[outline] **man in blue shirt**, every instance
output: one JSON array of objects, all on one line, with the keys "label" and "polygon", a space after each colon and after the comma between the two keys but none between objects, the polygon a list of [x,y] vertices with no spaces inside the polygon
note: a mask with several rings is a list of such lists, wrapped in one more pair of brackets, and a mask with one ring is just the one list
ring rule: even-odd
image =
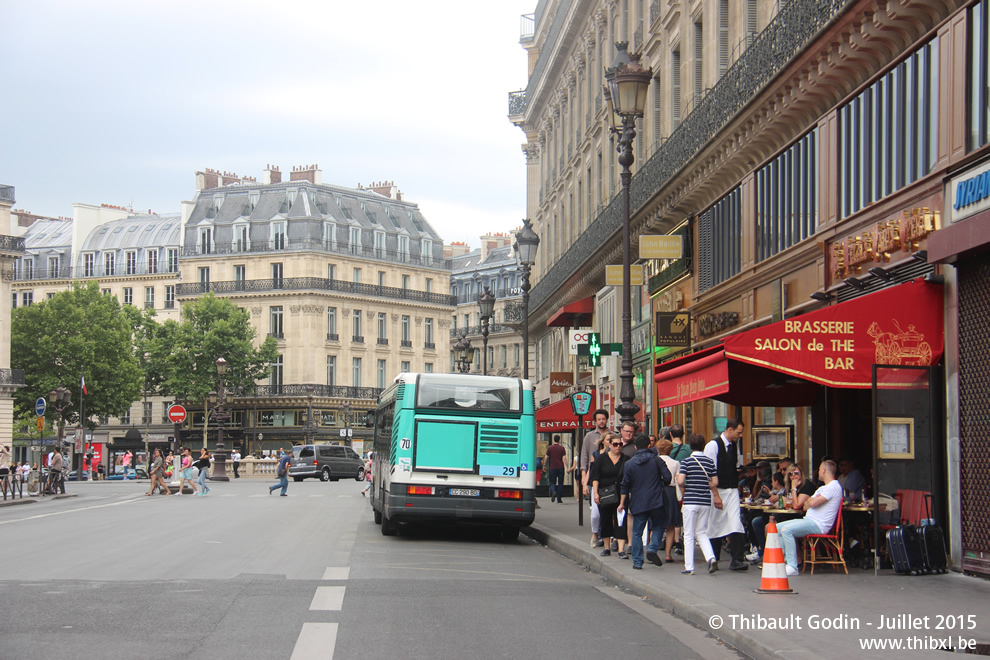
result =
[{"label": "man in blue shirt", "polygon": [[269,488],[269,495],[277,488],[281,487],[281,496],[287,496],[288,476],[288,471],[291,460],[291,454],[283,449],[276,469],[276,474],[279,478],[279,483]]},{"label": "man in blue shirt", "polygon": [[632,458],[627,461],[623,469],[624,474],[620,489],[621,494],[618,512],[624,512],[628,500],[629,510],[633,517],[632,544],[632,561],[634,569],[641,569],[644,562],[642,537],[644,528],[649,521],[652,526],[652,533],[646,556],[647,560],[660,567],[663,563],[658,554],[661,538],[667,525],[665,512],[664,487],[671,483],[671,474],[663,460],[649,446],[650,442],[648,436],[639,433],[633,441],[637,450]]}]

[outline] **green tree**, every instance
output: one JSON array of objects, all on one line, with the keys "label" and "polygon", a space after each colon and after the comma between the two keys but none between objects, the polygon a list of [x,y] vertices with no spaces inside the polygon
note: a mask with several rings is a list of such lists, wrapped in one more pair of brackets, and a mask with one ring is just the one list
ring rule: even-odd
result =
[{"label": "green tree", "polygon": [[232,302],[210,293],[182,307],[182,323],[169,321],[159,327],[152,351],[152,362],[165,365],[161,387],[161,391],[179,400],[204,402],[211,391],[216,391],[219,383],[215,362],[222,356],[227,362],[225,386],[229,391],[239,386],[250,389],[256,381],[268,375],[271,363],[278,356],[277,343],[274,338],[268,337],[255,348],[256,331],[250,323],[248,312],[238,307]]},{"label": "green tree", "polygon": [[[89,393],[85,398],[86,417],[119,415],[140,397],[144,377],[139,362],[135,357],[132,338],[133,326],[116,297],[102,294],[96,281],[86,284],[76,283],[71,290],[56,294],[52,299],[13,309],[11,323],[11,362],[13,367],[24,369],[27,386],[19,389],[15,395],[16,415],[27,415],[33,410],[35,400],[60,386],[68,387],[72,393],[72,406],[65,410],[66,424],[74,424],[79,420],[80,378],[84,374]],[[54,409],[49,405],[48,418],[54,420]]]}]

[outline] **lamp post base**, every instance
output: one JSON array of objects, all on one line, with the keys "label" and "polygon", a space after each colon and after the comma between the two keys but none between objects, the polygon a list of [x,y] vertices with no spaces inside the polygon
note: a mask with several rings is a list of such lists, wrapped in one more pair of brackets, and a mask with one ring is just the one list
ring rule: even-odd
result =
[{"label": "lamp post base", "polygon": [[218,449],[213,454],[214,463],[213,466],[212,474],[209,478],[210,481],[220,481],[224,482],[231,481],[226,471],[227,456],[226,452]]}]

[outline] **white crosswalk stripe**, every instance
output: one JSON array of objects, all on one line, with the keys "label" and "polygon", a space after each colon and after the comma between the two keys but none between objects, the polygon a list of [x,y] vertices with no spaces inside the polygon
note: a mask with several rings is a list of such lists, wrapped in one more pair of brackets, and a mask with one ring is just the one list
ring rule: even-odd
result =
[{"label": "white crosswalk stripe", "polygon": [[327,567],[322,578],[324,580],[347,580],[349,577],[349,567]]},{"label": "white crosswalk stripe", "polygon": [[291,660],[331,660],[334,654],[338,623],[304,623],[292,653]]},{"label": "white crosswalk stripe", "polygon": [[341,610],[346,587],[334,587],[318,587],[311,603],[309,610],[332,611],[337,611]]}]

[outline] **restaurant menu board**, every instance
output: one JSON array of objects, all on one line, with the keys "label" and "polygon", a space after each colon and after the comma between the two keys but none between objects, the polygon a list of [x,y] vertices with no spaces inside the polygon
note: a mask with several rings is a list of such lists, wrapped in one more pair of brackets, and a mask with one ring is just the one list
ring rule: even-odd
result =
[{"label": "restaurant menu board", "polygon": [[912,418],[898,418],[878,417],[878,433],[879,457],[883,459],[914,459],[914,431]]},{"label": "restaurant menu board", "polygon": [[791,438],[794,429],[790,426],[777,426],[767,427],[753,426],[754,440],[754,449],[752,453],[754,459],[778,459],[791,455]]}]

